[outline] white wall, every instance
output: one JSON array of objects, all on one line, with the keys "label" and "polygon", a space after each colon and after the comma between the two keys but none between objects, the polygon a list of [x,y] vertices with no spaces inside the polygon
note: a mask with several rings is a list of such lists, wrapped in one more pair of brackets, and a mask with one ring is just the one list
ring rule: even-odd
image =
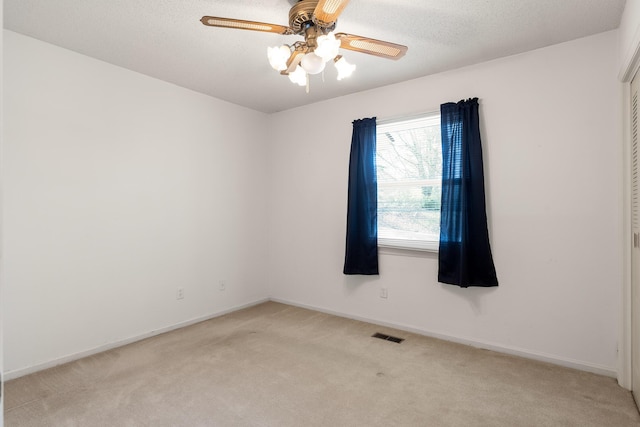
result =
[{"label": "white wall", "polygon": [[[618,32],[612,32],[524,54],[267,116],[5,31],[4,90],[4,281],[5,371],[13,377],[78,355],[270,297],[280,300],[614,375],[616,368],[616,345],[621,281],[620,106],[616,78]],[[437,110],[441,103],[476,96],[481,100],[490,229],[500,287],[460,289],[436,283],[437,257],[381,254],[381,277],[343,276],[347,170],[352,120],[376,115],[381,119]],[[176,288],[185,287],[185,300],[175,301]],[[389,299],[379,299],[379,287],[389,288]],[[227,291],[218,291],[218,281],[227,280]]]},{"label": "white wall", "polygon": [[[271,296],[275,299],[427,333],[615,376],[617,335],[621,282],[621,141],[617,46],[619,34],[615,31],[506,58],[275,114],[270,121],[272,136],[271,165],[272,184],[270,231]],[[438,110],[441,103],[472,97],[480,97],[490,235],[500,287],[462,289],[437,283],[437,259],[435,255],[411,256],[380,254],[380,277],[342,276],[344,249],[348,162],[352,119],[375,116],[382,119]],[[388,299],[378,298],[380,287],[388,288]]]},{"label": "white wall", "polygon": [[[9,376],[19,375],[98,349],[267,298],[265,281],[266,209],[265,185],[267,142],[264,137],[267,116],[7,31],[4,35],[4,245],[4,367]],[[176,290],[184,287],[185,299],[176,301]],[[219,280],[226,280],[226,291],[218,290]]]}]

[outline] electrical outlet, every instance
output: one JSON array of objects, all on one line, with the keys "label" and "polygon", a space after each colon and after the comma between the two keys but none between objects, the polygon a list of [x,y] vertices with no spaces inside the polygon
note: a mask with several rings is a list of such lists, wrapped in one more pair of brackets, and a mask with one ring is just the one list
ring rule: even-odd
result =
[{"label": "electrical outlet", "polygon": [[387,288],[381,288],[380,291],[380,298],[381,298],[385,299],[389,297],[388,296]]},{"label": "electrical outlet", "polygon": [[178,288],[176,294],[176,299],[179,300],[184,298],[184,289],[182,288]]},{"label": "electrical outlet", "polygon": [[224,291],[226,288],[226,282],[224,280],[220,280],[219,285],[219,289],[220,291]]}]

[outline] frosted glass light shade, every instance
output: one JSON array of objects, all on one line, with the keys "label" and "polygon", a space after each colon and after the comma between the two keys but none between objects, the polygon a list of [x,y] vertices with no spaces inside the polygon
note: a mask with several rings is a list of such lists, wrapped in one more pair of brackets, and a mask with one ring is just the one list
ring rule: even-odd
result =
[{"label": "frosted glass light shade", "polygon": [[356,67],[355,64],[348,63],[344,57],[341,56],[335,60],[335,66],[338,71],[338,75],[337,80],[341,80],[350,76],[351,76]]},{"label": "frosted glass light shade", "polygon": [[307,74],[304,69],[303,69],[298,65],[295,70],[288,75],[290,81],[301,86],[305,86],[307,82]]},{"label": "frosted glass light shade", "polygon": [[302,58],[301,65],[304,70],[309,74],[317,74],[323,71],[325,67],[325,61],[321,57],[317,55],[313,52],[307,54]]},{"label": "frosted glass light shade", "polygon": [[317,47],[314,51],[314,53],[322,58],[326,62],[334,58],[338,55],[341,42],[335,38],[334,34],[335,33],[331,32],[326,35],[322,35],[317,38]]},{"label": "frosted glass light shade", "polygon": [[291,54],[290,48],[286,44],[278,47],[267,47],[267,53],[269,62],[272,68],[278,71],[286,70],[287,66],[287,61]]}]

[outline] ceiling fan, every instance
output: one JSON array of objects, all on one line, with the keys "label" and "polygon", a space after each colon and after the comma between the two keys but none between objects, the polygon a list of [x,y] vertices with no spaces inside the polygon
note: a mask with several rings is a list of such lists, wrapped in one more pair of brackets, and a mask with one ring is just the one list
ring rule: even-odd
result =
[{"label": "ceiling fan", "polygon": [[292,44],[268,48],[268,56],[271,66],[284,75],[288,75],[291,81],[300,85],[308,85],[308,75],[320,73],[324,68],[326,63],[333,60],[338,70],[338,79],[349,76],[356,66],[350,64],[337,52],[340,48],[395,60],[401,58],[408,50],[407,46],[345,33],[334,33],[338,18],[350,0],[293,0],[293,5],[289,12],[289,26],[278,25],[260,22],[209,16],[203,16],[200,21],[207,26],[267,32],[285,35],[300,35],[304,37],[304,42],[298,41]]}]

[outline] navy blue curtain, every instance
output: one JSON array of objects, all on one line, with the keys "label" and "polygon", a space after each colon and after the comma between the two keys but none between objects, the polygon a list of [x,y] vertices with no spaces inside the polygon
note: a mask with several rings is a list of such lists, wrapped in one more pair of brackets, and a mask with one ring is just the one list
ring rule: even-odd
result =
[{"label": "navy blue curtain", "polygon": [[498,285],[497,277],[490,247],[487,225],[482,151],[479,126],[478,99],[474,98],[456,103],[441,104],[441,129],[443,162],[442,179],[441,220],[439,251],[439,267],[438,278],[439,282],[465,287],[474,286],[489,287]]},{"label": "navy blue curtain", "polygon": [[349,275],[378,275],[377,214],[377,182],[375,158],[376,150],[376,117],[357,120],[353,121],[353,128],[349,168],[348,195],[347,228],[345,258],[343,273]]}]

